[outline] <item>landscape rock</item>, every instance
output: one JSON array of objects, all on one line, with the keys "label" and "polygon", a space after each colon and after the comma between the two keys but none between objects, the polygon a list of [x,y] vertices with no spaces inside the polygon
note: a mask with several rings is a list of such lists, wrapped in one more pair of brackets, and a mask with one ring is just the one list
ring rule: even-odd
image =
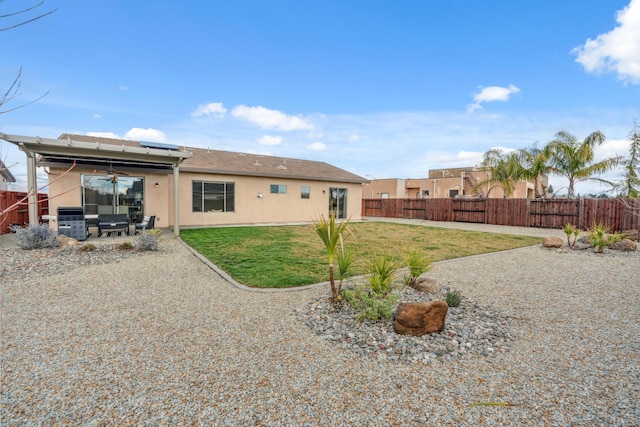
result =
[{"label": "landscape rock", "polygon": [[79,245],[79,243],[77,239],[68,237],[66,235],[62,234],[63,235],[59,235],[55,238],[58,240],[58,246],[61,247],[75,246]]},{"label": "landscape rock", "polygon": [[632,230],[626,230],[621,233],[628,239],[638,241],[640,237],[639,230],[635,230],[631,229]]},{"label": "landscape rock", "polygon": [[406,335],[420,336],[444,330],[445,324],[445,320],[448,310],[448,306],[446,302],[441,300],[436,300],[427,302],[407,303],[400,304],[397,309],[395,314],[394,331],[399,334]]},{"label": "landscape rock", "polygon": [[440,287],[437,282],[433,279],[424,277],[419,277],[416,281],[414,288],[420,291],[432,294],[436,294],[440,291]]},{"label": "landscape rock", "polygon": [[556,237],[545,237],[543,241],[542,246],[546,248],[559,248],[563,246],[564,241],[562,238]]},{"label": "landscape rock", "polygon": [[634,241],[630,239],[625,238],[609,246],[609,248],[613,250],[624,251],[636,251],[637,249],[637,242]]}]

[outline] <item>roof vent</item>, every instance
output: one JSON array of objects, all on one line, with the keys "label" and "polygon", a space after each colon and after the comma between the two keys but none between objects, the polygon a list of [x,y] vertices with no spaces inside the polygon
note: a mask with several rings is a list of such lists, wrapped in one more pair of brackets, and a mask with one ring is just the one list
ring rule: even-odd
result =
[{"label": "roof vent", "polygon": [[287,168],[287,167],[283,165],[279,165],[278,164],[277,169],[284,170],[288,169]]},{"label": "roof vent", "polygon": [[261,166],[261,165],[258,161],[257,159],[254,164],[256,166]]}]

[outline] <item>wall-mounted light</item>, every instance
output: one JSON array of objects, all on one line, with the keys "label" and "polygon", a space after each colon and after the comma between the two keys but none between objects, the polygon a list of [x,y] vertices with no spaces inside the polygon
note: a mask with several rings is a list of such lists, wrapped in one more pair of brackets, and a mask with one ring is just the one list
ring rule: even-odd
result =
[{"label": "wall-mounted light", "polygon": [[155,188],[159,188],[159,184],[157,181],[155,184]]},{"label": "wall-mounted light", "polygon": [[325,194],[326,192],[327,191],[323,190],[322,193]]},{"label": "wall-mounted light", "polygon": [[260,191],[258,194],[257,192],[257,198],[261,199],[262,197],[263,199],[263,195]]}]

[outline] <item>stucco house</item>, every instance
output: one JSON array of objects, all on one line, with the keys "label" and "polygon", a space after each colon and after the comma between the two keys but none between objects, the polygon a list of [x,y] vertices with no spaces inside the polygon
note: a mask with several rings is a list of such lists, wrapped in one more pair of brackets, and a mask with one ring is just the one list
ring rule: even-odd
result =
[{"label": "stucco house", "polygon": [[178,146],[170,144],[103,138],[81,135],[64,134],[55,139],[0,134],[0,138],[19,146],[27,155],[28,173],[35,180],[35,166],[42,166],[48,172],[50,225],[55,229],[57,207],[83,206],[88,218],[107,213],[126,213],[132,223],[146,215],[155,215],[155,227],[172,227],[177,235],[180,227],[305,222],[333,212],[337,218],[361,219],[362,187],[369,180],[324,162]]},{"label": "stucco house", "polygon": [[8,190],[8,183],[13,183],[17,181],[9,169],[0,158],[0,191],[4,191]]},{"label": "stucco house", "polygon": [[[364,198],[441,198],[465,196],[476,197],[503,198],[504,193],[501,187],[491,180],[491,173],[489,169],[469,167],[465,168],[430,169],[427,178],[405,179],[392,178],[371,180],[363,189]],[[534,198],[536,194],[536,185],[539,194],[544,194],[548,187],[548,177],[544,175],[537,180],[522,180],[517,183],[512,198]]]}]

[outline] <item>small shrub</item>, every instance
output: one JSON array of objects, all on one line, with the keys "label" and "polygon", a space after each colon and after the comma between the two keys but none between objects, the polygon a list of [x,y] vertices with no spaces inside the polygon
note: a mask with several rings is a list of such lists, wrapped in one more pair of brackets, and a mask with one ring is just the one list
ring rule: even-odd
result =
[{"label": "small shrub", "polygon": [[136,246],[139,250],[148,251],[154,250],[152,251],[158,250],[159,242],[162,234],[162,230],[157,229],[149,230],[143,229],[140,233],[136,240]]},{"label": "small shrub", "polygon": [[605,224],[601,222],[597,223],[594,222],[588,230],[587,236],[590,242],[594,248],[594,251],[598,253],[602,253],[604,248],[622,239],[622,235],[618,233],[610,234],[610,228]]},{"label": "small shrub", "polygon": [[368,263],[369,281],[368,285],[360,285],[350,289],[345,290],[343,294],[348,303],[358,311],[357,317],[361,320],[366,319],[377,321],[381,319],[387,319],[391,318],[394,306],[397,304],[401,296],[401,287],[392,279],[398,267],[397,263],[389,255],[383,255],[377,257]]},{"label": "small shrub", "polygon": [[[572,223],[567,223],[563,228],[563,230],[567,237],[567,243],[570,247],[574,245],[576,241],[578,234],[579,236],[580,230],[576,227],[571,224]],[[573,241],[572,243],[570,239],[572,235],[573,237]]]},{"label": "small shrub", "polygon": [[39,224],[35,225],[31,225],[23,228],[16,228],[15,230],[18,246],[22,249],[52,248],[58,246],[58,241],[56,238],[56,233],[50,229],[47,224]]},{"label": "small shrub", "polygon": [[96,246],[94,244],[90,243],[85,243],[77,249],[80,252],[91,252],[95,250],[96,248]]},{"label": "small shrub", "polygon": [[368,262],[368,271],[370,275],[369,281],[372,292],[379,294],[389,294],[394,288],[393,276],[398,267],[397,263],[388,255],[381,255]]},{"label": "small shrub", "polygon": [[409,275],[408,284],[413,286],[420,275],[430,270],[431,270],[431,261],[428,255],[419,247],[410,247],[404,249],[404,265],[409,269]]},{"label": "small shrub", "polygon": [[446,301],[449,307],[456,307],[460,306],[461,302],[461,295],[459,291],[455,290],[454,291],[450,291],[446,293],[445,301]]},{"label": "small shrub", "polygon": [[357,319],[361,320],[368,319],[373,321],[377,321],[381,319],[390,319],[392,315],[394,306],[399,302],[401,295],[396,291],[383,294],[373,292],[369,287],[362,285],[343,290],[343,294],[346,300],[352,307],[358,311]]},{"label": "small shrub", "polygon": [[132,242],[130,242],[126,241],[128,242],[123,242],[118,245],[118,249],[121,250],[130,250],[134,248],[134,246]]}]

